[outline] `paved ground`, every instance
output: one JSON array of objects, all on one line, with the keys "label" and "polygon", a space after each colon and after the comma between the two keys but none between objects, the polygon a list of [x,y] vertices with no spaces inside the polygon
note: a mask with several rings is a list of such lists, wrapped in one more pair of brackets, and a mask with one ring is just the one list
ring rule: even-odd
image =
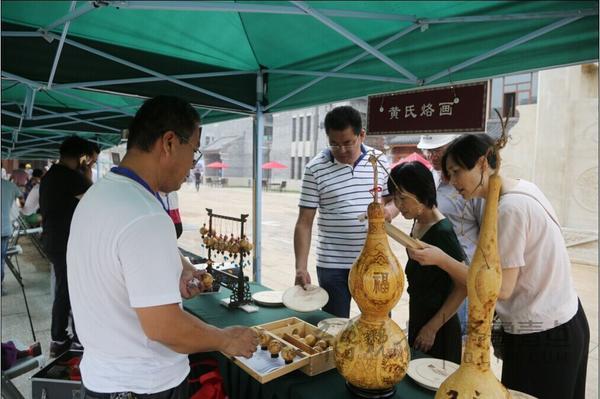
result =
[{"label": "paved ground", "polygon": [[[298,193],[265,192],[263,208],[263,253],[262,283],[274,289],[285,289],[293,284],[294,270],[294,261],[292,237],[297,214]],[[227,188],[223,189],[202,187],[197,194],[192,185],[185,185],[180,191],[180,207],[185,230],[179,244],[192,252],[202,252],[198,229],[207,219],[205,208],[212,208],[214,212],[235,216],[244,213],[252,214],[251,190],[244,188]],[[47,354],[50,337],[50,314],[51,304],[49,266],[27,242],[23,239],[24,254],[19,257],[21,268],[27,288],[27,294],[37,338],[42,344],[43,351]],[[598,398],[598,267],[573,264],[573,275],[577,291],[581,299],[589,320],[592,338],[589,359],[586,398]],[[16,338],[27,343],[32,340],[21,292],[13,276],[7,271],[5,286],[8,295],[2,297],[2,341]],[[401,327],[406,327],[408,315],[408,297],[406,291],[393,312],[393,318]],[[31,397],[31,372],[13,381],[27,399]],[[406,263],[406,253],[400,245],[391,242],[392,249],[402,263]],[[224,224],[216,228],[228,234],[238,229],[231,224]],[[313,244],[309,261],[312,277],[316,280]],[[410,223],[396,220],[395,224],[407,231]],[[498,374],[501,369],[501,361],[495,360],[492,365]],[[353,304],[352,315],[358,314],[358,308]],[[251,270],[247,268],[247,274],[251,275]]]}]

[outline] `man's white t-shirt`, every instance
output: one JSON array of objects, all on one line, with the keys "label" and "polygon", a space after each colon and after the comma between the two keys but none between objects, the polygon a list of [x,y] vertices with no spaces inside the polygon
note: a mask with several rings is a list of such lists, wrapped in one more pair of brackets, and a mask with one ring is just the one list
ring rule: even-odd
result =
[{"label": "man's white t-shirt", "polygon": [[88,389],[98,392],[121,392],[152,393],[164,391],[180,384],[190,371],[187,355],[177,353],[160,343],[149,339],[144,333],[134,308],[139,308],[181,303],[179,284],[182,269],[173,223],[157,199],[142,185],[129,178],[111,172],[88,190],[76,208],[72,221],[67,253],[69,293],[78,336],[85,349],[80,367],[84,384]]},{"label": "man's white t-shirt", "polygon": [[573,285],[570,261],[554,209],[540,190],[531,182],[520,180],[517,186],[500,197],[498,213],[498,242],[502,268],[520,267],[519,274],[513,293],[509,299],[497,301],[496,309],[506,331],[513,334],[528,334],[547,330],[567,322],[576,314],[578,307],[578,298]]}]

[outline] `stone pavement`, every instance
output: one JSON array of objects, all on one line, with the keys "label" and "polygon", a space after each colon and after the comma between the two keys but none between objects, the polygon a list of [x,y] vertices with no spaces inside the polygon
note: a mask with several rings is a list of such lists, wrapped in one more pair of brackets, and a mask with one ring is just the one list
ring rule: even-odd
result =
[{"label": "stone pavement", "polygon": [[[294,276],[293,231],[298,212],[297,207],[299,192],[263,192],[262,253],[262,283],[270,288],[282,290],[292,285]],[[252,214],[252,191],[247,188],[213,188],[202,186],[197,194],[192,184],[184,184],[179,193],[180,210],[184,224],[184,232],[178,243],[185,249],[198,253],[202,251],[199,227],[208,220],[205,208],[212,208],[214,212],[234,216],[244,213]],[[38,341],[42,343],[43,352],[47,355],[50,338],[50,318],[51,302],[49,266],[24,238],[20,241],[24,251],[19,260],[27,291],[27,296]],[[578,264],[573,264],[573,276],[576,288],[584,307],[590,324],[591,336],[587,383],[586,398],[598,398],[598,267]],[[27,344],[32,340],[21,291],[8,269],[4,284],[7,295],[2,297],[2,341],[17,339]],[[400,301],[392,313],[393,319],[403,328],[407,327],[408,311],[408,296],[405,291]],[[31,397],[31,384],[29,377],[35,372],[31,372],[12,381],[27,399]],[[406,263],[406,252],[398,243],[390,242],[392,249],[402,264]],[[309,259],[309,270],[316,283],[314,239]],[[215,226],[224,233],[237,233],[232,223]],[[410,230],[410,223],[399,218],[393,222],[405,231]],[[501,369],[501,361],[496,359],[491,363],[498,376]],[[358,309],[354,303],[351,311],[353,316],[358,314]],[[246,274],[251,276],[251,268],[246,268]],[[251,223],[247,230],[251,234]]]}]

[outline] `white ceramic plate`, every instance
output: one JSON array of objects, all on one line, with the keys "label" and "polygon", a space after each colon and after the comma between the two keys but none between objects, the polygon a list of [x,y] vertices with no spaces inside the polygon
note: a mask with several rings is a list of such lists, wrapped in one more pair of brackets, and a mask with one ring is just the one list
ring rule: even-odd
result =
[{"label": "white ceramic plate", "polygon": [[267,307],[275,307],[283,305],[283,291],[262,291],[253,294],[252,299],[259,305]]},{"label": "white ceramic plate", "polygon": [[329,334],[335,337],[341,330],[345,328],[350,319],[344,318],[329,318],[321,321],[316,325],[320,330]]},{"label": "white ceramic plate", "polygon": [[328,293],[320,287],[315,285],[306,285],[305,288],[304,288],[299,285],[286,289],[283,295],[283,303],[289,309],[301,312],[309,312],[317,310],[326,305],[329,299]]},{"label": "white ceramic plate", "polygon": [[511,390],[507,390],[511,393],[512,397],[512,399],[536,399],[536,397],[530,395],[519,391]]},{"label": "white ceramic plate", "polygon": [[416,383],[429,390],[437,391],[446,378],[448,377],[459,368],[458,364],[446,360],[431,358],[421,358],[410,361],[407,373]]}]

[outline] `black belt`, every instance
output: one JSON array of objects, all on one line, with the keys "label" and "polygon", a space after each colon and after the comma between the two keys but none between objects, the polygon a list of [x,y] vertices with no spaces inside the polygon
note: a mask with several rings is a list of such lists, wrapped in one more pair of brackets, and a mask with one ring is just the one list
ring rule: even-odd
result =
[{"label": "black belt", "polygon": [[[157,393],[143,394],[132,392],[124,392],[102,393],[92,391],[82,385],[82,399],[90,398],[97,399],[155,399],[179,397],[174,395],[175,392],[180,393],[182,388],[187,387],[187,379],[186,377],[179,386]],[[184,391],[187,392],[187,389]]]},{"label": "black belt", "polygon": [[84,387],[84,393],[82,398],[109,399],[134,399],[138,398],[137,394],[130,392],[105,393],[100,393],[92,391]]}]

